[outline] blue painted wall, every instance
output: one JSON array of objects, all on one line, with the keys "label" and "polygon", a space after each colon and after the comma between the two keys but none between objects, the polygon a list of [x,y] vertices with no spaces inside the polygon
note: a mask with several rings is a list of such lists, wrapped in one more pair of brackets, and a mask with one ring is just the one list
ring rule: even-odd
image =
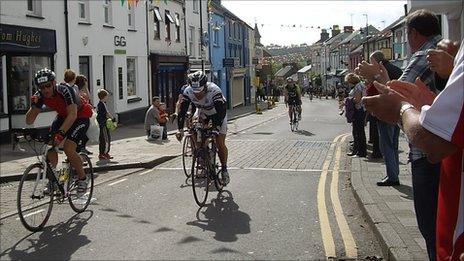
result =
[{"label": "blue painted wall", "polygon": [[[225,44],[225,20],[224,16],[216,13],[212,13],[212,20],[209,24],[209,29],[210,41],[209,41],[211,53],[211,73],[212,81],[216,83],[221,89],[227,100],[229,100],[229,96],[227,88],[227,77],[225,68],[223,66],[223,60],[225,57],[226,50],[225,49],[226,45]],[[215,31],[216,31],[217,35],[217,43],[214,38]],[[215,30],[214,31],[213,27],[220,27],[219,30]]]}]

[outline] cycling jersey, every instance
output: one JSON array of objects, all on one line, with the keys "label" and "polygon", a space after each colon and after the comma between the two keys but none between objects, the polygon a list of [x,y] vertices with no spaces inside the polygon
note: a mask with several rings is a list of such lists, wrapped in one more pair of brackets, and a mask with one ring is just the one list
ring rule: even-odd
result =
[{"label": "cycling jersey", "polygon": [[185,115],[191,102],[198,110],[198,114],[200,118],[209,120],[210,118],[214,126],[221,126],[221,129],[224,129],[224,124],[227,124],[224,120],[226,116],[226,106],[227,108],[226,100],[222,93],[221,89],[215,84],[211,82],[208,82],[205,96],[199,101],[194,94],[192,87],[188,86],[183,93],[183,97],[181,103],[181,108],[179,113],[178,126],[183,126]]},{"label": "cycling jersey", "polygon": [[55,86],[54,95],[50,98],[45,98],[40,91],[37,91],[35,95],[38,97],[38,102],[32,105],[33,107],[41,109],[45,105],[50,108],[56,111],[59,117],[66,118],[67,114],[67,106],[73,104],[77,104],[77,118],[90,118],[92,115],[92,107],[84,98],[77,94],[73,87],[71,87],[64,83]]},{"label": "cycling jersey", "polygon": [[295,85],[291,86],[286,84],[285,89],[287,91],[287,95],[289,100],[292,99],[299,99],[299,98],[301,95],[301,91],[300,91],[298,86]]}]

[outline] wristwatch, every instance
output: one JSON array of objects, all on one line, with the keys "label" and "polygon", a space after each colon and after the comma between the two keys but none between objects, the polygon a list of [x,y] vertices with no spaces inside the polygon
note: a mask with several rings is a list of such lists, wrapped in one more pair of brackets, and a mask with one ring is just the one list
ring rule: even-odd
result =
[{"label": "wristwatch", "polygon": [[414,108],[414,106],[408,103],[403,103],[400,109],[399,118],[398,124],[401,129],[403,129],[403,121],[402,123],[403,114],[408,110]]}]

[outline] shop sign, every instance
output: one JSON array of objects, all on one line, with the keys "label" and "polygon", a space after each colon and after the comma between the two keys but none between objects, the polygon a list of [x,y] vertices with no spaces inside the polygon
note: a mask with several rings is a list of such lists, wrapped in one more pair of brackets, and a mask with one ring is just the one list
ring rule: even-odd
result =
[{"label": "shop sign", "polygon": [[56,53],[56,37],[55,30],[44,29],[40,28],[26,27],[11,25],[4,24],[0,24],[0,50],[3,52],[14,52],[37,53]]},{"label": "shop sign", "polygon": [[223,61],[223,67],[230,68],[239,67],[239,59],[237,58],[224,58]]},{"label": "shop sign", "polygon": [[124,36],[114,36],[114,44],[115,46],[119,46],[123,47],[126,46],[126,40]]}]

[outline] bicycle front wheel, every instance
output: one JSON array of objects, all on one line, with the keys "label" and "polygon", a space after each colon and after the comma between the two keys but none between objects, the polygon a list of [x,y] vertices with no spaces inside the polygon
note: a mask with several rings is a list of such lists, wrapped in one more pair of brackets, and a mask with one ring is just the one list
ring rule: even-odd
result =
[{"label": "bicycle front wheel", "polygon": [[192,160],[193,159],[194,143],[192,136],[188,135],[183,139],[182,158],[183,170],[186,177],[189,178],[191,174]]},{"label": "bicycle front wheel", "polygon": [[81,195],[77,194],[77,174],[74,169],[71,170],[72,172],[67,182],[67,186],[68,200],[71,207],[75,212],[80,213],[86,210],[90,203],[93,195],[94,180],[93,169],[92,164],[89,157],[84,154],[80,154],[83,162],[83,167],[86,177],[87,186],[85,194]]},{"label": "bicycle front wheel", "polygon": [[208,195],[209,189],[210,178],[208,174],[208,169],[206,159],[204,155],[204,149],[200,149],[195,152],[195,158],[193,156],[191,173],[192,183],[193,192],[195,201],[200,207],[204,206]]},{"label": "bicycle front wheel", "polygon": [[45,174],[45,169],[42,163],[36,163],[29,166],[24,172],[18,187],[17,200],[17,209],[20,220],[24,227],[30,231],[35,232],[40,231],[46,224],[50,216],[53,205],[54,189]]}]

